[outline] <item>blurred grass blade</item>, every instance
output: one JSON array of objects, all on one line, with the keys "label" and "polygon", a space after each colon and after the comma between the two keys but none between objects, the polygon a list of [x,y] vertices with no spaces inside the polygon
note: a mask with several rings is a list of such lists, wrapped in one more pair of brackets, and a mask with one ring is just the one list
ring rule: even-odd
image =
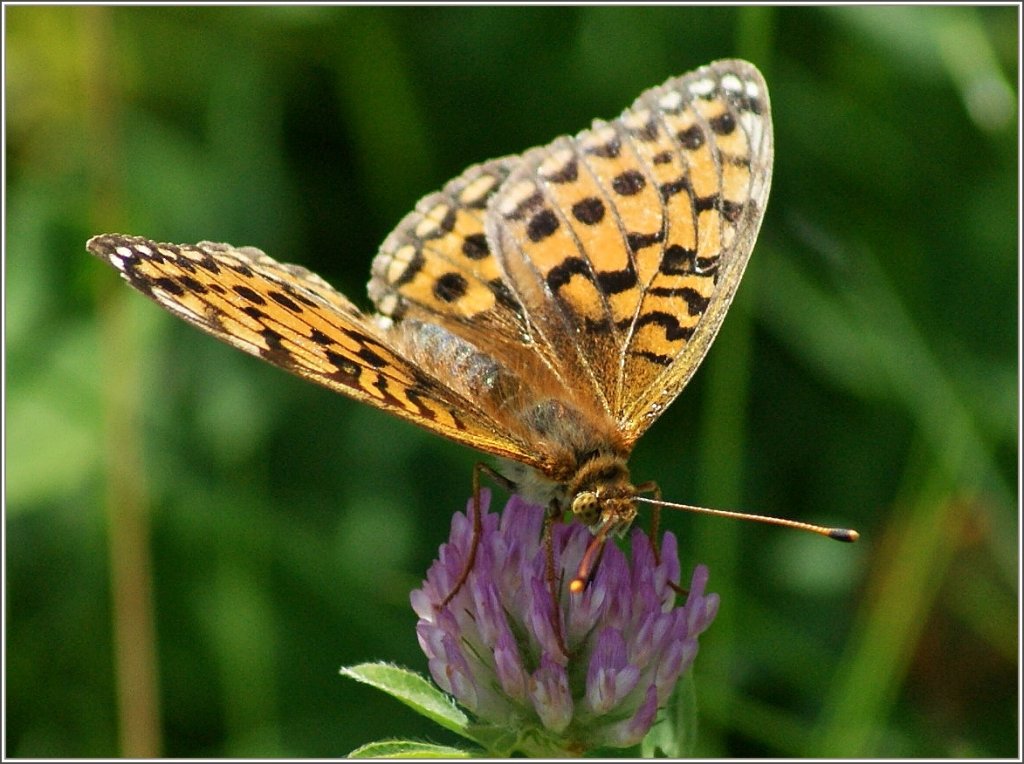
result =
[{"label": "blurred grass blade", "polygon": [[[966,494],[984,491],[1005,508],[1016,503],[1013,492],[1001,476],[993,456],[993,446],[977,426],[971,402],[959,396],[946,368],[939,363],[871,253],[862,251],[856,255],[857,268],[844,271],[834,298],[817,286],[788,258],[773,258],[771,267],[762,270],[763,293],[774,297],[763,300],[759,306],[764,317],[775,328],[777,336],[819,372],[857,395],[894,401],[913,418],[937,462]],[[998,525],[991,537],[994,552],[1007,578],[1016,578],[1018,551],[1012,513],[996,512],[991,520]]]}]

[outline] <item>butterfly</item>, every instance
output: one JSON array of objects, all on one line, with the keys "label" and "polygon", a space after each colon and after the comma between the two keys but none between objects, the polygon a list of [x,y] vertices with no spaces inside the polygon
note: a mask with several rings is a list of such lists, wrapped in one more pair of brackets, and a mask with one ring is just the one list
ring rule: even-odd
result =
[{"label": "butterfly", "polygon": [[602,539],[627,529],[637,513],[637,499],[654,484],[633,485],[627,463],[634,445],[687,384],[712,344],[735,294],[756,239],[768,199],[773,163],[773,137],[769,96],[763,77],[750,62],[722,59],[642,93],[620,117],[522,153],[473,166],[441,190],[422,199],[385,240],[372,264],[368,291],[377,313],[366,314],[315,274],[298,265],[281,264],[255,248],[212,243],[173,245],[133,236],[97,235],[86,248],[116,268],[130,285],[172,313],[236,347],[302,377],[501,459],[493,477],[557,514],[570,512]]}]

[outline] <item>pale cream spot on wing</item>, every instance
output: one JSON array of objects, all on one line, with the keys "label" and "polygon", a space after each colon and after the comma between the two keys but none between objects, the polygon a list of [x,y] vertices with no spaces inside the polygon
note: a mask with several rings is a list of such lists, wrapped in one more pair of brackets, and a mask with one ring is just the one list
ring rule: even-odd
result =
[{"label": "pale cream spot on wing", "polygon": [[538,172],[542,177],[549,178],[556,175],[564,170],[574,157],[572,150],[568,148],[559,148],[550,154],[538,167]]},{"label": "pale cream spot on wing", "polygon": [[415,247],[411,245],[404,245],[395,251],[387,264],[385,275],[387,281],[393,283],[397,282],[405,272],[416,253]]},{"label": "pale cream spot on wing", "polygon": [[605,123],[596,122],[590,135],[586,136],[582,144],[584,150],[598,150],[605,146],[616,139],[617,135],[613,127]]},{"label": "pale cream spot on wing", "polygon": [[471,206],[479,203],[493,188],[497,182],[497,179],[489,175],[483,175],[468,184],[462,191],[459,196],[460,203],[467,206]]},{"label": "pale cream spot on wing", "polygon": [[[672,91],[662,96],[658,102],[659,107],[666,111],[675,111],[683,104],[683,96],[677,91]],[[697,87],[698,83],[694,83],[690,88],[692,92],[699,94]]]},{"label": "pale cream spot on wing", "polygon": [[510,216],[515,214],[518,210],[521,204],[537,193],[537,187],[532,181],[524,180],[519,182],[507,191],[504,195],[498,207],[498,212],[505,216]]},{"label": "pale cream spot on wing", "polygon": [[415,235],[420,238],[427,238],[438,231],[438,226],[436,221],[428,217],[424,217],[417,225],[414,230]]},{"label": "pale cream spot on wing", "polygon": [[743,83],[734,74],[730,74],[723,77],[721,81],[722,87],[727,90],[738,93],[743,91]]},{"label": "pale cream spot on wing", "polygon": [[623,116],[622,122],[628,128],[634,130],[639,130],[644,129],[651,118],[651,113],[649,109],[642,109],[635,112],[630,112]]},{"label": "pale cream spot on wing", "polygon": [[705,97],[709,95],[714,91],[716,86],[714,81],[708,78],[704,78],[696,81],[691,84],[689,88],[694,95],[701,97]]}]

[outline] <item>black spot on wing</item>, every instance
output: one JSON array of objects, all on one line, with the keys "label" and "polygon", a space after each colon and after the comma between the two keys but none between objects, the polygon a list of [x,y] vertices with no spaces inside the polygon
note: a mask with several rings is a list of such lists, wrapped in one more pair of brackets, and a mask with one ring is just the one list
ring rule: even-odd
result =
[{"label": "black spot on wing", "polygon": [[254,276],[254,272],[249,266],[244,263],[232,260],[223,263],[226,267],[244,277],[250,278]]},{"label": "black spot on wing", "polygon": [[314,343],[325,346],[333,344],[331,338],[319,330],[312,327],[309,337]]},{"label": "black spot on wing", "polygon": [[463,255],[472,260],[480,260],[486,258],[490,253],[489,246],[485,234],[481,233],[474,233],[465,237],[461,248]]},{"label": "black spot on wing", "polygon": [[725,199],[721,195],[716,193],[705,197],[697,197],[694,201],[694,208],[697,213],[708,210],[718,210],[726,220],[732,223],[736,223],[742,216],[746,208],[746,204]]},{"label": "black spot on wing", "polygon": [[627,233],[627,244],[632,252],[636,252],[641,249],[660,243],[664,240],[665,232],[663,230],[653,233]]},{"label": "black spot on wing", "polygon": [[731,113],[727,111],[709,120],[709,124],[713,132],[718,135],[730,135],[736,128],[737,124],[735,119]]},{"label": "black spot on wing", "polygon": [[665,366],[671,365],[672,357],[662,354],[660,354],[645,350],[639,351],[631,351],[631,355],[643,358],[658,365]]},{"label": "black spot on wing", "polygon": [[689,188],[689,184],[688,179],[684,176],[673,181],[665,182],[659,186],[659,190],[663,199],[667,200],[672,196],[678,193],[685,191]]},{"label": "black spot on wing", "polygon": [[705,312],[709,303],[709,299],[703,296],[691,287],[654,287],[649,290],[649,294],[662,297],[681,298],[687,303],[688,311],[690,315],[698,315]]},{"label": "black spot on wing", "polygon": [[393,286],[399,287],[412,281],[424,266],[425,259],[421,249],[417,248],[413,256],[397,279],[394,280]]},{"label": "black spot on wing", "polygon": [[667,339],[671,341],[684,340],[689,340],[693,333],[693,327],[681,325],[676,317],[663,311],[651,311],[640,316],[636,323],[637,329],[649,325],[655,325],[662,328]]},{"label": "black spot on wing", "polygon": [[326,355],[328,360],[336,369],[330,376],[343,384],[350,386],[355,386],[358,381],[360,373],[360,366],[344,356],[332,350],[327,350]]},{"label": "black spot on wing", "polygon": [[673,244],[666,248],[659,266],[660,272],[669,275],[685,275],[694,272],[695,268],[696,251],[677,244]]},{"label": "black spot on wing", "polygon": [[554,212],[550,209],[543,209],[532,217],[527,226],[527,234],[531,241],[535,242],[539,242],[553,234],[559,228],[559,221]]},{"label": "black spot on wing", "polygon": [[368,347],[364,346],[356,353],[360,358],[375,368],[382,368],[388,365],[388,361],[380,355],[372,350]]},{"label": "black spot on wing", "polygon": [[185,293],[185,289],[173,279],[168,277],[161,277],[152,281],[152,286],[179,297]]},{"label": "black spot on wing", "polygon": [[547,284],[552,291],[556,291],[569,282],[574,275],[579,275],[585,277],[588,281],[593,281],[593,276],[587,262],[581,258],[577,257],[568,257],[561,264],[551,269],[547,276]]},{"label": "black spot on wing", "polygon": [[544,195],[538,190],[517,205],[515,209],[503,216],[508,220],[521,220],[544,204]]},{"label": "black spot on wing", "polygon": [[197,266],[190,258],[184,257],[179,257],[174,260],[175,266],[188,273],[193,274],[197,271]]},{"label": "black spot on wing", "polygon": [[572,207],[572,215],[579,221],[587,225],[594,225],[600,222],[604,218],[605,212],[605,207],[603,201],[596,197],[587,197],[575,203]]},{"label": "black spot on wing", "polygon": [[646,185],[646,180],[643,174],[636,170],[627,170],[615,177],[612,181],[612,188],[618,194],[624,196],[631,196],[640,192]]},{"label": "black spot on wing", "polygon": [[268,292],[268,296],[280,305],[293,313],[302,313],[302,308],[286,295],[276,291],[272,290]]},{"label": "black spot on wing", "polygon": [[743,203],[734,202],[729,200],[724,200],[722,204],[722,213],[724,218],[732,223],[738,222],[743,213],[745,206]]},{"label": "black spot on wing", "polygon": [[268,327],[264,327],[260,332],[260,334],[266,343],[270,351],[275,354],[279,352],[283,351],[282,342],[282,336],[276,331]]},{"label": "black spot on wing", "polygon": [[209,290],[205,285],[189,275],[184,275],[179,277],[179,280],[186,289],[195,294],[206,294]]},{"label": "black spot on wing", "polygon": [[718,194],[713,194],[703,197],[694,197],[694,208],[697,213],[710,210],[717,210],[720,208],[721,200],[721,196]]},{"label": "black spot on wing", "polygon": [[631,135],[643,142],[648,142],[657,140],[659,134],[658,127],[656,120],[652,117],[642,126],[638,128],[634,128],[630,130]]},{"label": "black spot on wing", "polygon": [[212,274],[217,275],[221,273],[221,268],[213,257],[207,253],[203,252],[202,257],[198,262],[198,265]]},{"label": "black spot on wing", "polygon": [[446,303],[452,303],[464,296],[468,288],[468,284],[464,276],[455,272],[449,272],[439,277],[435,282],[433,286],[433,294],[439,300]]},{"label": "black spot on wing", "polygon": [[699,125],[695,124],[687,128],[678,132],[677,138],[684,149],[692,151],[701,148],[706,140],[702,129]]},{"label": "black spot on wing", "polygon": [[602,291],[608,294],[615,294],[626,291],[636,286],[638,282],[638,277],[631,262],[628,267],[619,271],[606,271],[597,273],[597,282]]},{"label": "black spot on wing", "polygon": [[741,111],[747,111],[759,115],[763,114],[764,110],[764,105],[761,99],[744,95],[735,97],[732,100],[733,105]]},{"label": "black spot on wing", "polygon": [[522,311],[521,306],[511,290],[507,284],[499,278],[488,281],[488,286],[494,295],[497,302],[506,308],[511,310],[520,315]]},{"label": "black spot on wing", "polygon": [[244,285],[237,285],[231,288],[237,295],[250,302],[256,305],[266,305],[266,300],[258,293],[249,287]]},{"label": "black spot on wing", "polygon": [[454,208],[450,208],[442,220],[439,224],[441,231],[445,233],[449,233],[454,230],[457,219],[457,210]]}]

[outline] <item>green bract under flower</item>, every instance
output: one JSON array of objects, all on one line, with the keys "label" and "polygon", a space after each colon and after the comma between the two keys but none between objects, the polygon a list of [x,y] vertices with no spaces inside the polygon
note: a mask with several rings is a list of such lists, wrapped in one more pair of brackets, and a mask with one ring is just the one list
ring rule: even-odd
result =
[{"label": "green bract under flower", "polygon": [[446,607],[438,607],[457,582],[471,547],[473,530],[468,512],[454,516],[450,541],[443,546],[422,587],[411,594],[412,605],[420,619],[416,630],[435,682],[475,716],[481,728],[515,741],[512,750],[533,755],[578,755],[604,746],[625,747],[638,743],[652,726],[658,709],[667,702],[680,675],[692,664],[698,648],[697,637],[711,624],[717,610],[718,596],[704,593],[708,572],[702,565],[695,568],[685,605],[676,606],[677,594],[669,583],[678,581],[679,565],[674,535],[664,534],[658,563],[648,537],[638,529],[632,532],[630,560],[612,543],[607,544],[595,575],[583,593],[569,594],[567,583],[574,575],[592,534],[578,522],[554,527],[555,571],[560,584],[556,606],[546,578],[546,554],[542,540],[544,510],[513,496],[501,515],[488,513],[489,495],[484,491],[482,532],[473,571]]}]

